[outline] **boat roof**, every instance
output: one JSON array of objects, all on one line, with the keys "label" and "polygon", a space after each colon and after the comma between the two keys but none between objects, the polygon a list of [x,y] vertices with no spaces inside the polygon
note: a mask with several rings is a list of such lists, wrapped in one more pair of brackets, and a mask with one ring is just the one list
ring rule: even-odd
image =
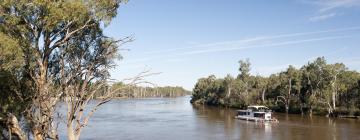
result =
[{"label": "boat roof", "polygon": [[269,107],[258,105],[251,105],[253,106],[248,106],[248,108],[267,108]]},{"label": "boat roof", "polygon": [[261,113],[266,113],[268,112],[260,111],[256,111],[242,110],[235,110],[238,112],[248,112]]}]

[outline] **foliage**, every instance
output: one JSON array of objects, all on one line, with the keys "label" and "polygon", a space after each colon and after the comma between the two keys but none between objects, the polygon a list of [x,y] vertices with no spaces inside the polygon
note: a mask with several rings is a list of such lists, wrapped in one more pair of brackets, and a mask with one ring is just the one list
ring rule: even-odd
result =
[{"label": "foliage", "polygon": [[[68,108],[71,113],[67,116],[71,123],[74,121],[73,117],[76,113],[80,113],[95,89],[90,89],[89,83],[94,83],[98,86],[106,85],[106,80],[109,76],[107,70],[113,66],[113,60],[118,58],[118,43],[128,42],[125,40],[117,40],[104,36],[102,33],[103,28],[109,24],[112,18],[116,16],[117,10],[121,3],[125,3],[127,0],[97,0],[75,1],[13,0],[0,0],[0,65],[1,77],[11,79],[10,83],[1,83],[1,87],[2,93],[6,94],[1,102],[5,113],[15,113],[9,110],[16,101],[19,105],[24,104],[18,117],[28,125],[34,139],[38,140],[49,139],[58,139],[55,122],[54,122],[56,104],[63,98],[67,98],[77,96],[83,100],[65,100],[77,105]],[[76,133],[76,137],[69,137],[69,139],[79,139],[80,133]],[[18,135],[20,132],[17,134],[19,139],[26,139]],[[22,131],[21,127],[15,130]],[[27,97],[23,99],[19,97]]]},{"label": "foliage", "polygon": [[350,71],[343,63],[328,64],[324,57],[320,57],[298,69],[290,65],[286,70],[266,77],[262,76],[253,76],[249,74],[250,64],[248,60],[240,61],[240,65],[238,78],[235,79],[228,75],[224,78],[217,78],[213,75],[206,78],[199,79],[194,88],[191,102],[197,104],[203,104],[221,106],[243,108],[249,105],[258,104],[266,105],[277,111],[293,113],[307,113],[311,115],[314,111],[318,114],[325,111],[327,115],[338,115],[337,112],[344,114],[344,110],[350,113],[360,109],[360,73],[356,71]]},{"label": "foliage", "polygon": [[[121,82],[116,82],[118,83],[114,83],[111,87],[111,89],[120,89],[122,90],[118,90],[110,97],[113,98],[137,98],[156,97],[176,97],[188,95],[192,94],[188,91],[181,87],[176,86],[176,87],[167,86],[163,87],[147,87],[132,85],[130,86]],[[95,98],[101,98],[103,97],[102,93],[100,93],[96,95]]]}]

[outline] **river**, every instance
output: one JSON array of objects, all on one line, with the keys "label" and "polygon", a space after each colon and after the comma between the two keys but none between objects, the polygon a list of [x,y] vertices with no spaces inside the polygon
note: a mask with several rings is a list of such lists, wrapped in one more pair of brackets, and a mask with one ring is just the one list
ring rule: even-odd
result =
[{"label": "river", "polygon": [[[331,119],[324,117],[317,116],[309,117],[303,117],[300,115],[288,115],[280,113],[274,113],[275,117],[281,122],[275,125],[265,125],[234,119],[235,111],[232,109],[223,109],[214,107],[198,106],[192,106],[189,102],[190,96],[175,98],[160,98],[130,99],[114,100],[102,106],[91,119],[89,124],[82,133],[81,139],[86,140],[240,140],[238,139],[247,140],[360,140],[360,121],[355,119]],[[60,128],[60,139],[66,139],[66,132]]]}]

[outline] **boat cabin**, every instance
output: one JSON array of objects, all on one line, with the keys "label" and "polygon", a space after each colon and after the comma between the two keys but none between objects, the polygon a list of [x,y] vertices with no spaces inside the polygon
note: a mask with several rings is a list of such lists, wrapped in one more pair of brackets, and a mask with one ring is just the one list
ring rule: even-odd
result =
[{"label": "boat cabin", "polygon": [[238,110],[237,113],[237,117],[241,119],[242,118],[247,120],[252,119],[258,120],[259,119],[267,121],[272,119],[271,114],[271,110],[265,106],[248,106],[246,110]]}]

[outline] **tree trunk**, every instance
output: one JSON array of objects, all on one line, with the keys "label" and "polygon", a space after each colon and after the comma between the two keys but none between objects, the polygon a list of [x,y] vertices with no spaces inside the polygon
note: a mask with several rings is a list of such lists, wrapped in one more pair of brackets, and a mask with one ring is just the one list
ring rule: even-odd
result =
[{"label": "tree trunk", "polygon": [[68,140],[78,140],[79,139],[79,135],[75,134],[74,130],[73,130],[72,126],[68,126],[67,129]]},{"label": "tree trunk", "polygon": [[10,114],[8,115],[7,124],[8,128],[9,126],[10,139],[11,139],[13,134],[18,137],[19,140],[27,140],[25,133],[23,132],[19,124],[17,119],[14,115]]},{"label": "tree trunk", "polygon": [[291,95],[292,81],[291,77],[290,79],[289,77],[289,84],[288,95],[286,101],[286,112],[288,115],[290,101]]},{"label": "tree trunk", "polygon": [[262,92],[262,102],[265,103],[265,95],[266,89],[264,88]]},{"label": "tree trunk", "polygon": [[[37,123],[38,123],[43,126],[48,126],[49,124],[45,122],[47,118],[44,113],[47,111],[47,112],[51,112],[52,110],[46,106],[50,101],[46,99],[49,95],[48,94],[46,85],[47,81],[46,75],[47,73],[47,65],[42,63],[41,64],[42,60],[40,59],[38,59],[38,64],[40,67],[40,73],[38,78],[36,79],[38,84],[38,92],[36,96],[38,96],[35,102],[35,105],[38,110],[39,108],[39,114],[32,114],[32,120],[33,120],[38,117],[36,124]],[[34,140],[44,140],[45,138],[44,133],[48,133],[42,131],[47,131],[37,125],[34,125],[32,129]],[[51,114],[45,114],[48,115],[53,115]]]},{"label": "tree trunk", "polygon": [[44,137],[43,134],[41,132],[41,130],[40,132],[37,128],[33,128],[33,132],[34,140],[44,140],[45,135]]},{"label": "tree trunk", "polygon": [[231,86],[228,86],[228,92],[227,97],[229,98],[231,95]]},{"label": "tree trunk", "polygon": [[336,108],[336,95],[337,93],[335,85],[337,78],[337,74],[339,73],[335,74],[333,81],[331,84],[332,84],[332,90],[333,88],[332,97],[332,109],[335,110]]},{"label": "tree trunk", "polygon": [[332,104],[333,102],[332,107],[335,111],[336,107],[336,93],[335,90],[332,94]]},{"label": "tree trunk", "polygon": [[336,108],[336,92],[335,83],[337,78],[336,77],[335,75],[334,81],[332,83],[332,90],[333,88],[332,97],[332,109],[335,110]]},{"label": "tree trunk", "polygon": [[302,102],[301,104],[300,102],[300,107],[301,115],[304,115],[303,106]]}]

